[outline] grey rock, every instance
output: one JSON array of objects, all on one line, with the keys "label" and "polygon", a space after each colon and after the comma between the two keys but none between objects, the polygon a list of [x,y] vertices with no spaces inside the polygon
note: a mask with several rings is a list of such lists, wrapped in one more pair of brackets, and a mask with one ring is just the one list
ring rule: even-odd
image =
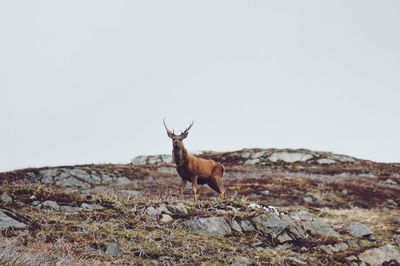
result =
[{"label": "grey rock", "polygon": [[240,223],[240,225],[244,232],[251,232],[255,231],[255,228],[249,220],[242,220]]},{"label": "grey rock", "polygon": [[282,233],[278,235],[276,239],[280,242],[278,243],[285,243],[293,240],[289,235],[287,232],[282,232]]},{"label": "grey rock", "polygon": [[353,236],[360,237],[364,237],[372,235],[373,233],[367,226],[361,223],[358,222],[345,227],[347,228],[344,228]]},{"label": "grey rock", "polygon": [[249,159],[245,161],[244,164],[247,165],[254,165],[260,163],[260,159]]},{"label": "grey rock", "polygon": [[205,218],[195,217],[190,220],[185,221],[184,224],[190,229],[194,232],[198,234],[212,236],[224,236],[231,233],[231,229],[229,225],[225,220],[224,217],[219,216],[221,217],[213,217]]},{"label": "grey rock", "polygon": [[307,203],[312,203],[313,201],[313,197],[309,196],[304,196],[306,197],[303,197],[304,202]]},{"label": "grey rock", "polygon": [[273,237],[273,238],[277,238],[277,236],[285,230],[286,226],[286,224],[280,219],[276,216],[271,214],[263,214],[253,218],[252,220],[256,226],[257,229],[267,235],[269,235]]},{"label": "grey rock", "polygon": [[334,245],[334,247],[339,251],[337,252],[342,252],[347,250],[349,249],[349,245],[344,242],[340,242]]},{"label": "grey rock", "polygon": [[386,262],[394,261],[395,262],[400,263],[400,253],[398,249],[394,246],[390,244],[377,248],[369,249],[360,254],[359,255],[359,259],[366,264],[374,266],[375,265],[381,265]]},{"label": "grey rock", "polygon": [[334,253],[334,250],[332,245],[321,245],[319,248],[326,253],[330,255]]},{"label": "grey rock", "polygon": [[21,229],[27,228],[25,224],[20,222],[9,216],[4,212],[0,208],[0,229],[6,229],[10,228]]},{"label": "grey rock", "polygon": [[295,257],[289,257],[286,259],[286,263],[287,261],[288,265],[299,266],[304,266],[308,265],[308,263],[301,260]]},{"label": "grey rock", "polygon": [[100,205],[94,204],[82,203],[81,206],[82,209],[85,210],[89,211],[102,210],[105,208]]},{"label": "grey rock", "polygon": [[161,212],[159,210],[152,206],[149,206],[145,211],[148,216],[149,217],[154,220],[158,220],[160,218]]},{"label": "grey rock", "polygon": [[352,157],[346,155],[332,154],[334,155],[330,155],[326,158],[336,161],[338,161],[344,163],[352,163],[356,162],[356,159]]},{"label": "grey rock", "polygon": [[63,212],[67,212],[71,213],[78,212],[82,211],[82,208],[72,206],[62,205],[61,207],[60,205],[60,210]]},{"label": "grey rock", "polygon": [[6,193],[2,193],[0,196],[0,201],[4,203],[11,203],[13,199]]},{"label": "grey rock", "polygon": [[400,235],[394,235],[393,238],[394,243],[399,247],[400,247]]},{"label": "grey rock", "polygon": [[321,164],[329,164],[327,165],[331,164],[335,164],[336,162],[335,160],[323,158],[316,161],[318,162],[316,163]]},{"label": "grey rock", "polygon": [[358,261],[358,258],[356,256],[352,255],[351,256],[345,257],[345,260],[349,262],[353,262]]},{"label": "grey rock", "polygon": [[139,156],[134,158],[131,162],[131,164],[136,165],[151,165],[168,164],[172,164],[173,162],[172,156],[170,155],[151,155],[147,156]]},{"label": "grey rock", "polygon": [[115,256],[113,257],[117,256],[118,257],[123,255],[123,252],[121,248],[115,243],[110,243],[107,248],[106,250],[106,254],[110,256]]},{"label": "grey rock", "polygon": [[300,224],[306,232],[310,232],[311,234],[318,235],[327,236],[331,236],[339,238],[341,236],[327,224],[320,219],[320,218],[313,214],[312,214],[306,210],[299,210],[301,211],[296,211],[289,214],[292,219]]},{"label": "grey rock", "polygon": [[285,215],[281,215],[280,219],[285,223],[288,231],[291,237],[295,239],[303,239],[307,238],[307,235],[305,231],[300,224],[296,222],[289,216],[284,214]]},{"label": "grey rock", "polygon": [[239,224],[235,219],[232,219],[231,226],[232,229],[237,232],[241,234],[243,233],[242,229]]},{"label": "grey rock", "polygon": [[172,213],[167,207],[164,203],[162,203],[157,207],[159,208],[157,208],[161,215],[163,213],[170,215],[172,215]]},{"label": "grey rock", "polygon": [[168,223],[173,221],[173,219],[170,215],[166,214],[162,214],[160,220],[160,222],[164,223]]},{"label": "grey rock", "polygon": [[347,240],[346,242],[349,247],[350,248],[355,249],[359,249],[360,247],[360,246],[357,240],[355,239],[349,239],[351,240]]},{"label": "grey rock", "polygon": [[312,159],[313,157],[311,154],[298,152],[289,152],[283,151],[285,152],[276,152],[271,155],[268,159],[273,162],[275,162],[282,161],[287,163],[302,162]]},{"label": "grey rock", "polygon": [[259,240],[256,241],[252,243],[251,242],[251,247],[255,248],[260,246],[263,245],[263,242]]},{"label": "grey rock", "polygon": [[174,215],[186,215],[188,214],[188,210],[186,206],[181,202],[173,205],[167,205],[167,209]]},{"label": "grey rock", "polygon": [[56,202],[55,201],[47,200],[48,201],[44,201],[41,205],[42,210],[43,209],[47,209],[55,211],[60,211],[61,209],[60,205]]},{"label": "grey rock", "polygon": [[252,263],[249,258],[241,256],[242,257],[240,257],[232,264],[230,265],[233,266],[248,266],[252,265]]},{"label": "grey rock", "polygon": [[268,190],[263,190],[259,192],[258,193],[262,195],[267,196],[271,195],[271,192]]}]

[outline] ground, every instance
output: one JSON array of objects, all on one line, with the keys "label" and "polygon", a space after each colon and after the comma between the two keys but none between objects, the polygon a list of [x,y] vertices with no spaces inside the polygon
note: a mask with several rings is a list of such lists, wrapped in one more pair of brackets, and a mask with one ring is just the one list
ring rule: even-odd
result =
[{"label": "ground", "polygon": [[219,200],[216,193],[206,186],[200,186],[200,202],[193,202],[189,184],[183,198],[178,194],[180,181],[168,156],[143,157],[127,165],[92,165],[66,166],[54,168],[26,169],[1,173],[0,202],[0,262],[4,264],[27,265],[72,265],[76,264],[97,265],[226,265],[239,265],[367,265],[397,265],[400,261],[399,245],[400,241],[400,164],[382,164],[329,153],[304,150],[249,149],[227,153],[206,152],[200,155],[223,163],[225,167],[223,183],[228,195],[225,199]]}]

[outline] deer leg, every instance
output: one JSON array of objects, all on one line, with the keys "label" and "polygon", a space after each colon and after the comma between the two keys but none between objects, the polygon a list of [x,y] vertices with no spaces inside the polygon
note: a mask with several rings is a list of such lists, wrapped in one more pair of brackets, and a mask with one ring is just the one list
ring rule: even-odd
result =
[{"label": "deer leg", "polygon": [[181,180],[180,189],[180,194],[183,198],[183,195],[187,180],[186,182],[186,180],[182,178]]},{"label": "deer leg", "polygon": [[211,179],[208,185],[219,194],[219,198],[223,198],[225,194],[224,188],[222,186],[221,182],[220,177],[216,176],[217,177],[211,177]]},{"label": "deer leg", "polygon": [[193,176],[195,177],[192,177],[191,182],[192,180],[192,188],[194,197],[194,201],[197,202],[197,181],[198,177],[197,176]]}]

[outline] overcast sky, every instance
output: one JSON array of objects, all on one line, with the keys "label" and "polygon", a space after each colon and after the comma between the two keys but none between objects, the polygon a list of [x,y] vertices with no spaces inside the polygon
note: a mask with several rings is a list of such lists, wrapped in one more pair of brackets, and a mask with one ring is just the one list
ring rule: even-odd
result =
[{"label": "overcast sky", "polygon": [[173,149],[161,122],[166,115],[168,127],[183,130],[193,118],[195,123],[185,143],[188,150],[233,150],[252,147],[303,148],[335,152],[378,161],[391,162],[400,160],[400,1],[232,1],[102,1],[98,0],[86,1],[0,1],[0,171],[29,167],[95,163],[124,163],[141,154],[168,154]]}]

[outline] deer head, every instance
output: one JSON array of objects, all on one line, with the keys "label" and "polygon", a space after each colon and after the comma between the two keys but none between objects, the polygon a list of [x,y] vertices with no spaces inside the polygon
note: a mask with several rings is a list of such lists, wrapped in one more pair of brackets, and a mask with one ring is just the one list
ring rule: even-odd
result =
[{"label": "deer head", "polygon": [[172,139],[173,148],[175,149],[179,149],[179,150],[184,148],[183,144],[183,140],[188,136],[189,131],[193,125],[193,121],[184,131],[182,131],[180,135],[176,135],[173,129],[172,133],[167,127],[164,119],[163,121],[165,129],[166,129],[168,137]]}]

